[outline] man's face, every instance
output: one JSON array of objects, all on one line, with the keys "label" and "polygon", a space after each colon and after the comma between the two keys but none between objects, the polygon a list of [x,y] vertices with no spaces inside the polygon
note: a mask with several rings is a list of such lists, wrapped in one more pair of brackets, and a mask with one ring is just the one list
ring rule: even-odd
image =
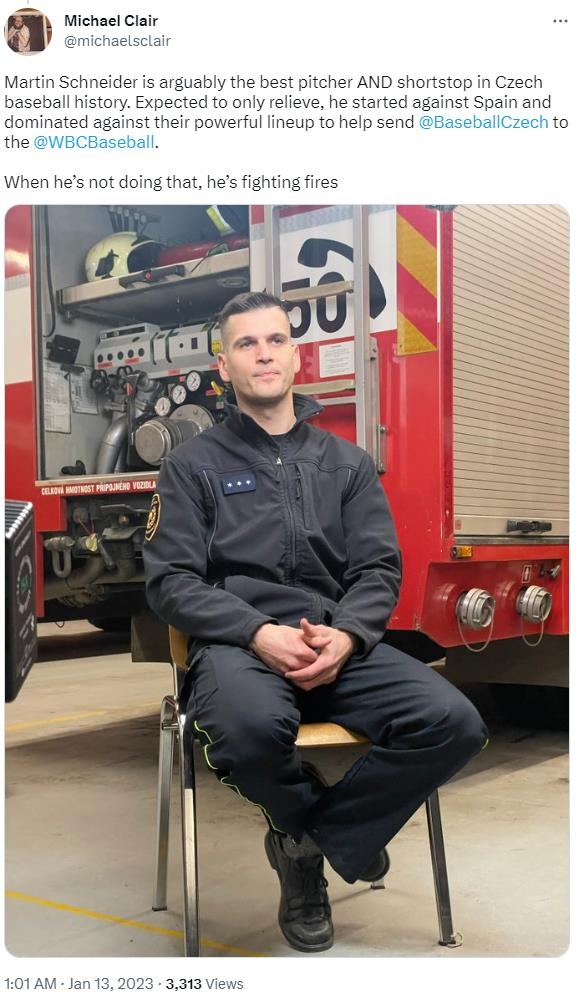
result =
[{"label": "man's face", "polygon": [[266,406],[278,404],[290,394],[295,375],[301,367],[298,346],[291,341],[290,324],[286,315],[279,307],[273,306],[230,317],[223,331],[223,352],[218,355],[219,371],[222,379],[231,381],[240,407],[247,405]]}]

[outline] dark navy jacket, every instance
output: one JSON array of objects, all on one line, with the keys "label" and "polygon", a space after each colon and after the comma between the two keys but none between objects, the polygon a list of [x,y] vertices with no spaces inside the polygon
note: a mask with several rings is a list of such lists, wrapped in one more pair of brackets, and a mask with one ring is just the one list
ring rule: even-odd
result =
[{"label": "dark navy jacket", "polygon": [[322,410],[311,399],[294,394],[296,424],[286,437],[272,438],[248,416],[232,407],[228,419],[176,448],[162,463],[143,550],[148,604],[165,621],[203,644],[220,643],[247,648],[256,630],[267,621],[297,626],[301,616],[348,631],[358,637],[358,656],[367,653],[382,637],[390,613],[397,602],[401,578],[400,557],[392,518],[372,460],[360,447],[302,421]]}]

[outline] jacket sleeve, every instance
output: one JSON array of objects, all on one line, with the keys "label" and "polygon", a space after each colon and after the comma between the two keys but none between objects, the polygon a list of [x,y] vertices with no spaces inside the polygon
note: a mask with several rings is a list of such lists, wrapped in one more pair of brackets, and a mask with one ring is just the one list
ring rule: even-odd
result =
[{"label": "jacket sleeve", "polygon": [[207,583],[208,531],[213,528],[215,513],[213,501],[205,497],[198,480],[172,456],[162,463],[147,529],[143,553],[146,581],[147,603],[162,620],[202,642],[234,645],[246,648],[257,629],[263,624],[274,621],[244,601]]},{"label": "jacket sleeve", "polygon": [[380,640],[386,628],[388,619],[398,600],[402,574],[401,559],[393,519],[373,462],[365,453],[342,506],[342,517],[347,546],[348,562],[342,584],[346,594],[338,604],[333,620],[333,627],[353,633],[358,639],[357,655],[366,655]]}]

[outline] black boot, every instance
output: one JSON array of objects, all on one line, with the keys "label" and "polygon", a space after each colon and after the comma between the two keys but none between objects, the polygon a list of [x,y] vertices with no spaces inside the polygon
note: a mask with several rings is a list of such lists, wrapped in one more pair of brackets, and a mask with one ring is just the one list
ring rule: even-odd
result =
[{"label": "black boot", "polygon": [[293,857],[285,850],[287,840],[285,836],[269,830],[265,838],[265,848],[271,866],[277,872],[281,886],[281,895],[278,918],[281,930],[287,942],[294,948],[303,952],[318,952],[331,948],[334,940],[334,933],[326,887],[327,883],[323,874],[323,858],[321,854],[298,855]]}]

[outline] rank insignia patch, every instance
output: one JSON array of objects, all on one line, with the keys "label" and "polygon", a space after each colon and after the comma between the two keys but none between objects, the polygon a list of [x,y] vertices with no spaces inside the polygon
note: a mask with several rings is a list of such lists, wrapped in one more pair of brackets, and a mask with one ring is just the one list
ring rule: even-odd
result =
[{"label": "rank insignia patch", "polygon": [[256,480],[254,474],[245,472],[232,475],[223,476],[221,480],[224,495],[256,491]]},{"label": "rank insignia patch", "polygon": [[145,539],[148,543],[152,539],[157,529],[159,523],[161,508],[161,503],[160,496],[156,493],[152,499],[150,510],[148,516],[145,534]]}]

